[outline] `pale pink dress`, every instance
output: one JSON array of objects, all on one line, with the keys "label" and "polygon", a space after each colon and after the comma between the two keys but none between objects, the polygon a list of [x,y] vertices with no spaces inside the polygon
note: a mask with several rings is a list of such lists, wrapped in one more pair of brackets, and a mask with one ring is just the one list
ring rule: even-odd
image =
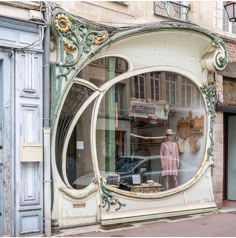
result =
[{"label": "pale pink dress", "polygon": [[162,168],[162,171],[161,175],[164,176],[178,176],[179,160],[179,153],[177,145],[177,143],[173,142],[165,142],[161,144],[160,152]]}]

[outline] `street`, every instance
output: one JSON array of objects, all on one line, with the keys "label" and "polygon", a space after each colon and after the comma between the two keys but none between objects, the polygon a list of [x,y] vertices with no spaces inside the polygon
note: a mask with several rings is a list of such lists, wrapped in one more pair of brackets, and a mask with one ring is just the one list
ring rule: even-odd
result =
[{"label": "street", "polygon": [[232,208],[226,208],[221,210],[217,213],[204,214],[184,216],[183,217],[163,219],[149,221],[143,222],[135,222],[117,225],[106,227],[102,227],[99,225],[92,226],[61,230],[58,234],[55,234],[56,237],[101,237],[186,237],[236,237],[236,207]]}]

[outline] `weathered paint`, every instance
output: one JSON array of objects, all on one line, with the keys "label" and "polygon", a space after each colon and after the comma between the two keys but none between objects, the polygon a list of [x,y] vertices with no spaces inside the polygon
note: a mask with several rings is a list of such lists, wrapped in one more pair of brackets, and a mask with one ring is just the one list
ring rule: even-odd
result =
[{"label": "weathered paint", "polygon": [[[6,33],[0,40],[0,58],[3,59],[3,79],[5,83],[3,109],[4,107],[4,132],[3,139],[4,143],[3,166],[3,235],[8,236],[18,236],[28,234],[38,234],[43,233],[43,216],[42,212],[43,204],[42,198],[43,176],[42,162],[36,162],[32,161],[22,162],[21,153],[23,143],[37,143],[42,144],[42,123],[41,125],[42,112],[42,42],[38,42],[38,44],[28,49],[28,46],[39,39],[42,32],[42,28],[36,24],[18,20],[1,17],[0,25],[0,29]],[[24,52],[17,49],[24,48]],[[4,58],[1,57],[4,52]]]},{"label": "weathered paint", "polygon": [[14,126],[12,118],[13,118],[13,106],[10,99],[12,96],[12,92],[13,76],[12,78],[13,67],[12,62],[8,55],[12,51],[0,49],[1,70],[3,87],[3,102],[2,100],[3,105],[2,109],[3,121],[2,128],[3,126],[2,137],[2,157],[0,162],[1,164],[1,191],[1,214],[2,212],[1,221],[1,231],[2,236],[11,236],[13,233],[14,218],[13,211],[13,195],[14,188],[13,184],[14,180],[13,172],[13,163],[12,159],[14,150],[12,146],[13,138],[13,130]]}]

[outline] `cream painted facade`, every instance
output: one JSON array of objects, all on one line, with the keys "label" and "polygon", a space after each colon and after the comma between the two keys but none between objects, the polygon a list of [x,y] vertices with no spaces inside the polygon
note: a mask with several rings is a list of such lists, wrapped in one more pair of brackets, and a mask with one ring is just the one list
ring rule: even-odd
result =
[{"label": "cream painted facade", "polygon": [[[59,5],[67,11],[97,23],[120,27],[127,26],[131,26],[137,24],[141,24],[149,22],[155,22],[168,20],[172,18],[158,16],[153,14],[153,1],[128,1],[118,2],[110,1],[106,2],[98,1],[92,2],[59,2]],[[224,22],[223,1],[183,1],[183,3],[190,6],[190,10],[188,13],[188,18],[190,22],[196,24],[213,32],[232,41],[234,43],[235,41],[236,31],[234,35],[230,29],[232,23],[229,23],[229,30],[223,29]],[[224,137],[223,133],[224,129],[223,117],[223,113],[219,112],[216,115],[216,123],[215,144],[214,148],[216,152],[214,155],[215,166],[213,169],[213,183],[215,199],[218,207],[221,207],[225,195],[223,193],[224,184],[223,180],[224,168]],[[217,89],[220,95],[223,91],[222,77],[224,74],[228,77],[235,77],[234,72],[234,62],[228,65],[223,73],[217,74],[216,73]]]},{"label": "cream painted facade", "polygon": [[[222,196],[222,188],[216,192],[212,188],[211,164],[215,157],[210,152],[214,142],[215,134],[211,132],[214,119],[214,116],[204,116],[203,128],[209,136],[200,148],[205,149],[202,162],[195,175],[187,182],[182,184],[176,188],[158,193],[135,193],[103,184],[103,178],[110,179],[106,175],[109,169],[114,172],[116,165],[114,159],[106,160],[115,156],[117,149],[113,146],[107,147],[108,142],[114,142],[117,134],[123,135],[122,144],[127,145],[123,149],[124,155],[137,152],[132,150],[132,136],[142,135],[140,127],[136,134],[132,130],[134,122],[125,126],[125,117],[123,123],[118,115],[117,127],[113,118],[115,108],[112,103],[112,87],[118,85],[133,77],[137,82],[142,80],[134,77],[151,72],[169,72],[186,77],[199,88],[208,83],[215,81],[212,72],[223,69],[214,63],[215,57],[223,55],[227,52],[220,47],[218,54],[214,49],[214,43],[187,30],[196,24],[185,26],[183,22],[169,23],[165,21],[167,18],[153,15],[153,2],[128,2],[124,3],[112,2],[76,2],[66,3],[60,2],[60,6],[66,11],[54,14],[55,25],[53,33],[57,40],[53,60],[62,62],[54,65],[54,78],[60,79],[62,83],[54,85],[55,95],[59,95],[60,102],[54,98],[53,107],[54,119],[52,133],[52,157],[54,184],[54,196],[52,215],[55,224],[60,227],[72,225],[99,222],[103,224],[109,224],[162,217],[167,213],[172,216],[185,213],[214,210],[217,206],[214,197]],[[101,42],[88,38],[91,43],[87,48],[82,48],[85,52],[77,55],[76,41],[81,43],[79,35],[74,39],[69,33],[71,28],[74,34],[86,34],[90,35],[89,31],[93,24],[99,29],[113,32],[109,36],[101,30]],[[101,65],[94,69],[92,64],[88,68],[84,67],[98,59],[111,56],[123,58],[128,63],[128,70],[120,74],[116,74],[114,67],[114,60],[109,61],[106,74],[101,74]],[[65,124],[65,112],[70,113],[69,102],[73,100],[76,86],[80,90],[87,86],[87,99],[78,111],[72,118],[71,124]],[[175,103],[168,99],[169,103],[175,106],[175,121],[170,121],[170,125],[174,126],[181,118],[177,106],[181,101],[180,90],[175,90],[177,103]],[[70,143],[71,137],[76,138],[76,152],[68,164],[67,148],[71,148]],[[111,116],[99,119],[99,112],[103,106],[103,97]],[[198,16],[193,7],[199,10],[204,4],[195,2],[188,15],[189,19]],[[156,129],[157,134],[150,132],[152,137],[162,137],[165,127],[160,130]],[[70,13],[81,16],[91,21],[91,26],[81,18],[73,18]],[[209,28],[213,28],[213,22],[205,20],[200,17],[202,24],[207,23]],[[90,184],[80,187],[89,176],[88,171],[92,179]],[[136,99],[140,94],[143,83],[138,83]],[[78,187],[71,176],[74,172],[78,179]],[[79,33],[73,28],[73,24],[80,26]],[[212,112],[209,102],[204,102],[208,105],[207,112]],[[204,197],[194,198],[193,194],[200,194]],[[218,148],[221,153],[223,149],[223,143]],[[176,88],[182,88],[184,84],[179,84]],[[74,127],[78,135],[74,137]],[[66,42],[62,51],[62,42]],[[172,27],[180,28],[173,31]],[[104,44],[101,48],[96,45]],[[77,64],[77,57],[81,57]],[[134,89],[130,85],[126,88]],[[129,30],[134,33],[129,35]],[[162,91],[167,91],[165,86]],[[78,103],[83,103],[80,98]],[[82,216],[76,216],[80,212]],[[119,126],[125,128],[123,131]],[[208,155],[213,159],[209,160]],[[153,29],[158,29],[156,33]],[[132,95],[132,90],[128,90]],[[93,209],[88,209],[93,205]],[[172,203],[172,208],[168,207]],[[165,96],[161,99],[166,100]],[[64,79],[59,76],[63,75]]]}]

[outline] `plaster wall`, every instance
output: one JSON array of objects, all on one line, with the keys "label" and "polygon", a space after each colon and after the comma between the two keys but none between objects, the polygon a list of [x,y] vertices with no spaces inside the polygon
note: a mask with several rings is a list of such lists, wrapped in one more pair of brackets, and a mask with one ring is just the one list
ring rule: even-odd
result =
[{"label": "plaster wall", "polygon": [[131,25],[144,23],[149,22],[154,22],[164,20],[169,20],[165,17],[158,16],[153,14],[153,1],[128,1],[123,4],[119,2],[111,1],[80,2],[67,2],[61,1],[63,2],[59,2],[59,5],[66,10],[72,13],[93,21],[98,23],[119,26],[127,26]]},{"label": "plaster wall", "polygon": [[[199,52],[203,52],[206,48],[203,38],[193,34],[190,35],[186,33],[182,32],[180,33],[176,31],[170,32],[163,32],[165,31],[157,33],[150,33],[148,38],[144,35],[145,36],[140,35],[131,39],[133,40],[127,41],[121,41],[118,43],[114,43],[112,47],[105,47],[96,55],[99,57],[106,55],[116,55],[121,57],[124,55],[128,55],[127,60],[131,62],[130,69],[138,69],[150,67],[150,62],[153,67],[158,66],[174,68],[172,69],[176,71],[175,67],[181,70],[187,70],[186,74],[194,74],[198,80],[202,78],[202,66],[198,63],[201,56]],[[175,44],[172,44],[172,38],[176,38]],[[132,45],[139,45],[139,50],[135,47]],[[196,45],[197,41],[199,43]],[[188,45],[188,47],[184,46]]]},{"label": "plaster wall", "polygon": [[[104,24],[110,24],[119,26],[123,26],[143,23],[146,22],[154,22],[164,20],[171,20],[165,17],[154,15],[153,6],[153,1],[127,1],[123,4],[119,2],[111,1],[104,1],[86,2],[82,1],[80,2],[74,1],[68,2],[62,1],[58,2],[61,7],[70,12],[93,21],[98,22]],[[191,10],[189,12],[189,20],[192,22],[210,30],[215,29],[216,17],[220,17],[222,20],[222,12],[220,8],[223,8],[223,5],[221,1],[218,3],[214,1],[192,1],[187,3],[191,6]],[[220,22],[216,23],[220,26]]]},{"label": "plaster wall", "polygon": [[133,2],[128,5],[118,4],[120,3],[98,1],[96,2],[63,2],[65,1],[59,3],[61,7],[70,12],[77,15],[93,21],[98,23],[121,26],[122,25],[131,25],[139,22],[138,16],[144,20],[146,19],[143,15],[143,9],[139,6],[143,6],[143,2],[139,2],[135,4]]},{"label": "plaster wall", "polygon": [[16,2],[18,1],[12,2],[7,2],[3,1],[5,2],[0,2],[0,15],[3,16],[20,20],[31,21],[33,18],[42,19],[42,13],[38,10],[40,10],[40,3],[38,2],[33,1],[25,2]]},{"label": "plaster wall", "polygon": [[213,17],[209,17],[209,16],[213,16],[213,9],[214,5],[212,4],[215,2],[211,1],[191,1],[191,10],[189,16],[190,14],[190,21],[201,26],[201,27],[205,28],[209,30],[212,30],[213,26]]}]

